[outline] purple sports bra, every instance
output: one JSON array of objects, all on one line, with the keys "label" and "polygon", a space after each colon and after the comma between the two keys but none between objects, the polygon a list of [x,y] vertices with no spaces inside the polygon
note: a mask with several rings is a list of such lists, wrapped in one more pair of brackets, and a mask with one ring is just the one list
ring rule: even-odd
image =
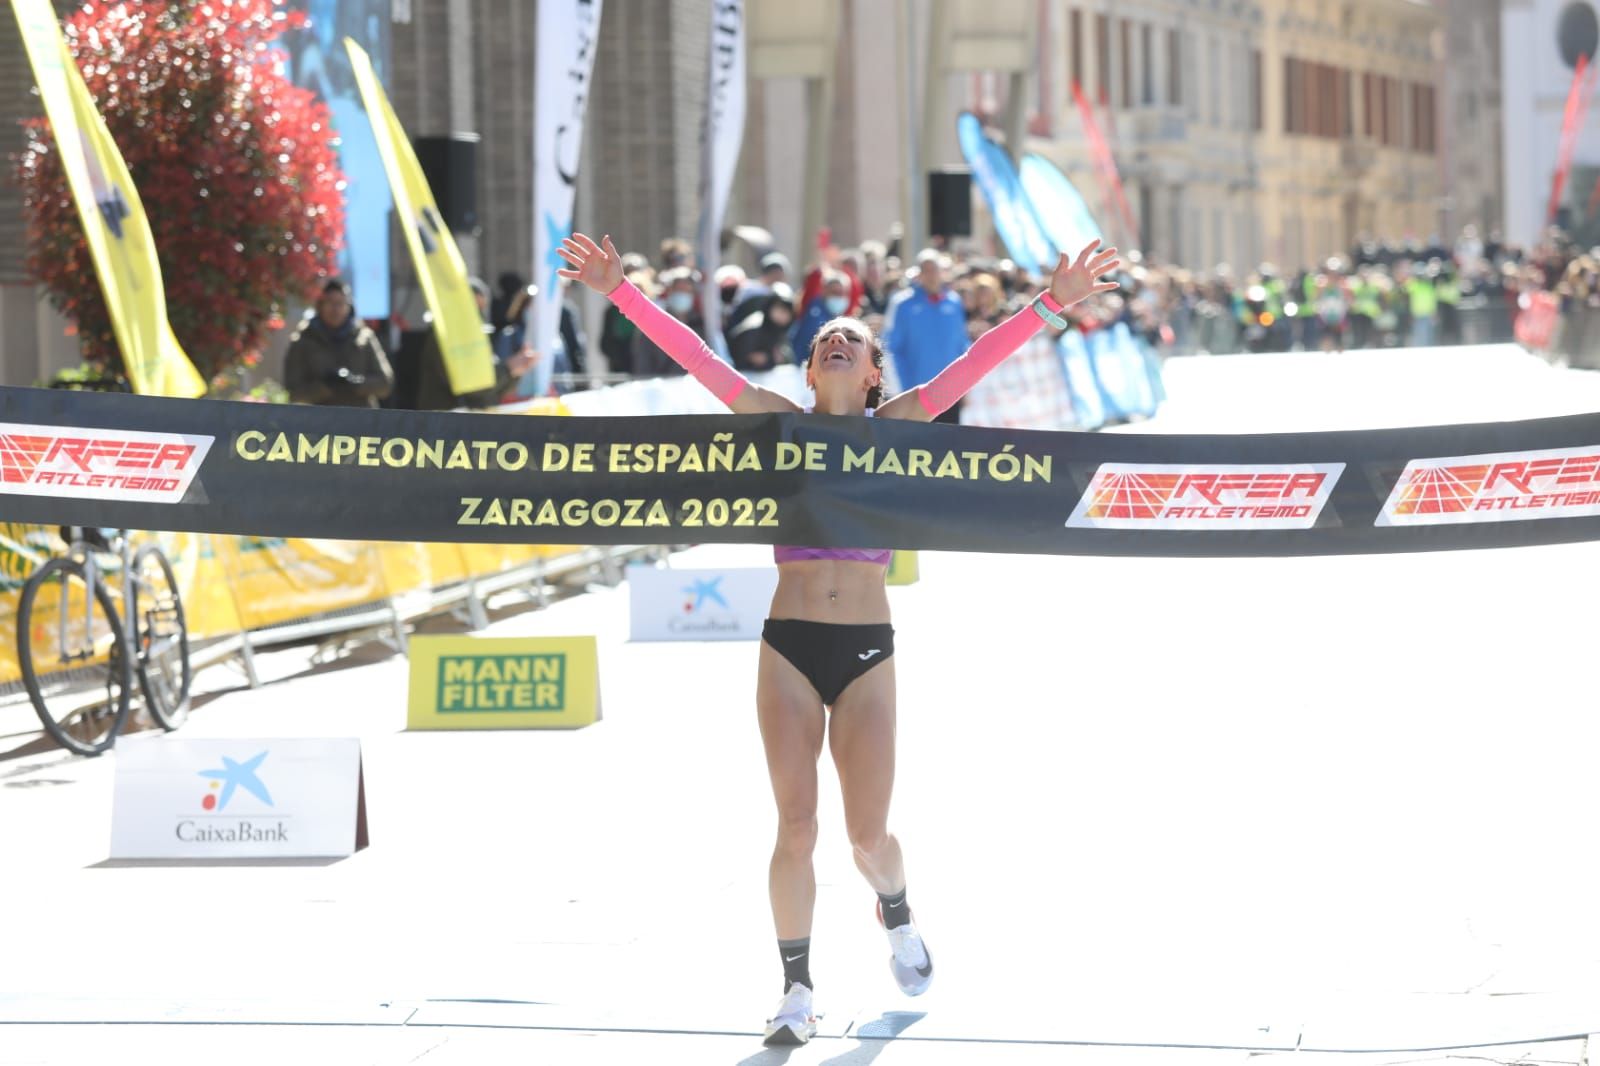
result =
[{"label": "purple sports bra", "polygon": [[[891,550],[801,547],[797,546],[774,546],[774,560],[776,564],[799,561],[822,560],[839,560],[871,563],[887,567],[891,558]],[[875,410],[868,408],[866,412],[868,417],[873,416]],[[805,413],[811,413],[812,408],[807,407]]]}]

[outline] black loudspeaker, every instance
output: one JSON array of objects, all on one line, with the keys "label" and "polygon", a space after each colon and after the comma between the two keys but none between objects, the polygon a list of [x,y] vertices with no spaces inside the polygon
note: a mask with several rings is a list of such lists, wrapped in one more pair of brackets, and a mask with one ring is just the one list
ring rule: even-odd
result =
[{"label": "black loudspeaker", "polygon": [[971,174],[967,168],[949,168],[930,172],[928,176],[929,235],[943,237],[972,236],[971,204]]},{"label": "black loudspeaker", "polygon": [[417,137],[413,143],[419,162],[445,223],[452,231],[471,232],[479,228],[476,207],[478,133],[456,132],[444,137]]}]

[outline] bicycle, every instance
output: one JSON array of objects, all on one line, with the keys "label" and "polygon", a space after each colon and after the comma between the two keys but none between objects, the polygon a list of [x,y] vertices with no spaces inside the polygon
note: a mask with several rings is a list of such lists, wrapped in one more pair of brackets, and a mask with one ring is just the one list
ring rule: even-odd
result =
[{"label": "bicycle", "polygon": [[[131,711],[133,679],[137,676],[145,707],[156,723],[169,732],[181,726],[189,711],[192,671],[183,608],[172,566],[157,544],[148,544],[135,551],[126,530],[110,531],[81,527],[63,527],[62,534],[69,544],[67,554],[49,559],[26,580],[18,605],[17,644],[22,677],[36,712],[49,735],[65,748],[84,755],[97,755],[113,746]],[[121,575],[120,589],[107,580],[98,554],[116,554]],[[117,597],[129,609],[120,613]]]}]

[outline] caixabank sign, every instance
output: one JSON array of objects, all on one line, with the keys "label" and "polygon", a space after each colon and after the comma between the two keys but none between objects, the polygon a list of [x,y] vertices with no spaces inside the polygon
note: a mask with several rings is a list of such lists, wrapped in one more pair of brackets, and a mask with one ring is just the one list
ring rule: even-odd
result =
[{"label": "caixabank sign", "polygon": [[116,766],[111,847],[112,859],[223,859],[273,857],[333,857],[349,855],[367,844],[360,744],[356,739],[254,739],[190,740],[156,735],[125,738],[115,749]]},{"label": "caixabank sign", "polygon": [[636,564],[627,568],[630,611],[630,639],[637,641],[702,641],[759,640],[777,582],[776,566],[708,569],[677,569]]},{"label": "caixabank sign", "polygon": [[590,724],[600,718],[596,640],[592,637],[552,638],[491,638],[463,636],[420,636],[410,641],[410,679],[408,703],[408,730],[567,728]]}]

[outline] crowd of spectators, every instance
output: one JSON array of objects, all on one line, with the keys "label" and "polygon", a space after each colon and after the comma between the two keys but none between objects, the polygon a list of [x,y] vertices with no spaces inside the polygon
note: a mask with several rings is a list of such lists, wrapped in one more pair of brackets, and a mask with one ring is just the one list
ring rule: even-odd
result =
[{"label": "crowd of spectators", "polygon": [[[1532,249],[1517,248],[1468,226],[1449,246],[1439,240],[1395,242],[1362,239],[1345,254],[1288,271],[1265,262],[1244,273],[1223,264],[1201,273],[1124,251],[1118,289],[1068,309],[1071,327],[1087,333],[1123,322],[1162,355],[1416,346],[1511,341],[1514,321],[1533,293],[1552,293],[1566,310],[1600,307],[1600,247],[1586,252],[1554,228]],[[742,371],[756,372],[802,361],[820,325],[839,314],[859,316],[882,338],[901,389],[925,382],[961,353],[971,340],[1034,297],[1046,283],[1004,258],[930,248],[903,259],[898,242],[865,241],[851,248],[821,243],[814,259],[799,270],[778,250],[759,255],[752,271],[722,263],[712,274],[720,300],[720,338],[711,335],[700,268],[688,241],[671,237],[650,254],[625,254],[624,276],[721,351]],[[483,286],[480,299],[499,361],[516,369],[502,399],[509,400],[626,378],[675,375],[682,370],[613,307],[606,306],[592,346],[573,303],[564,297],[558,340],[541,352],[522,335],[523,279],[507,273],[492,296]],[[525,373],[529,361],[546,364],[543,373]]]}]

